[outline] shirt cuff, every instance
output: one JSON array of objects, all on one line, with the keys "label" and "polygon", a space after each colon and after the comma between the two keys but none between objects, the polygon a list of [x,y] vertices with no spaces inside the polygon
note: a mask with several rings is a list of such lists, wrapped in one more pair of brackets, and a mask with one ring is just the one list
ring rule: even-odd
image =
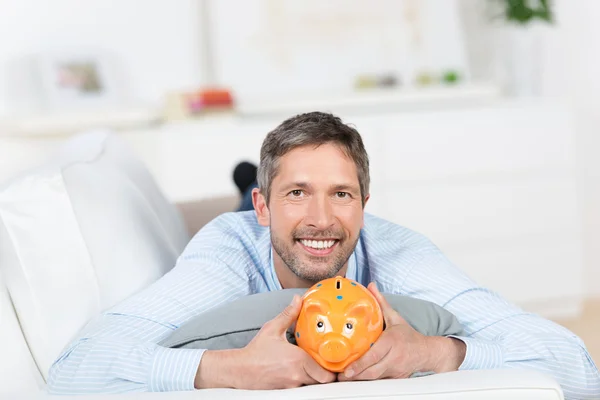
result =
[{"label": "shirt cuff", "polygon": [[496,369],[501,368],[504,364],[504,357],[501,346],[496,343],[473,338],[449,335],[451,337],[463,341],[466,346],[466,353],[463,361],[458,370],[489,369]]},{"label": "shirt cuff", "polygon": [[152,360],[152,364],[150,369],[149,388],[150,392],[175,391],[188,391],[195,390],[194,381],[205,349],[182,349],[157,347]]}]

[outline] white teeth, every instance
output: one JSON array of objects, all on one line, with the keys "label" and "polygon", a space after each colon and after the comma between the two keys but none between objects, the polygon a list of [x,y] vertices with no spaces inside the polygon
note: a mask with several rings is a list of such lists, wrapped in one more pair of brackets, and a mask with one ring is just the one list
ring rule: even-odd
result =
[{"label": "white teeth", "polygon": [[322,241],[312,240],[301,240],[301,243],[306,246],[309,247],[317,249],[324,249],[329,248],[335,244],[335,240]]}]

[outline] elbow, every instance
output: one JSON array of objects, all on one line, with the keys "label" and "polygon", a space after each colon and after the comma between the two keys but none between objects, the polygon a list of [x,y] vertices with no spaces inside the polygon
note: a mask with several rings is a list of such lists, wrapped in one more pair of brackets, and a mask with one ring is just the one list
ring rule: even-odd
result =
[{"label": "elbow", "polygon": [[49,395],[72,395],[77,393],[73,392],[79,388],[76,388],[72,373],[69,373],[69,369],[66,364],[68,360],[69,354],[63,355],[52,364],[48,371],[48,376],[46,384],[46,389]]},{"label": "elbow", "polygon": [[[89,348],[90,344],[85,338],[72,344],[53,362],[48,371],[48,376],[46,384],[46,391],[51,395],[73,395],[94,393],[88,385],[82,385],[80,378],[82,374],[83,362],[86,358],[86,354],[89,354]],[[90,378],[89,373],[86,380],[89,384]]]},{"label": "elbow", "polygon": [[[582,340],[575,336],[569,350],[562,353],[554,352],[557,363],[558,370],[556,371],[558,378],[566,399],[596,399],[600,398],[600,372],[591,357]],[[566,372],[571,370],[571,373]]]},{"label": "elbow", "polygon": [[49,369],[48,378],[46,384],[46,391],[51,395],[69,395],[74,394],[70,389],[74,388],[62,373],[61,375],[60,367],[55,364]]},{"label": "elbow", "polygon": [[569,339],[553,340],[545,343],[543,355],[540,360],[541,362],[540,369],[553,377],[561,387],[564,393],[565,399],[596,399],[600,398],[600,374],[590,355],[581,339],[573,337]]},{"label": "elbow", "polygon": [[577,351],[573,353],[574,356],[578,354],[580,362],[580,372],[571,380],[564,382],[562,385],[565,396],[565,399],[600,399],[600,372],[592,359],[584,344],[580,340],[580,343],[577,347]]}]

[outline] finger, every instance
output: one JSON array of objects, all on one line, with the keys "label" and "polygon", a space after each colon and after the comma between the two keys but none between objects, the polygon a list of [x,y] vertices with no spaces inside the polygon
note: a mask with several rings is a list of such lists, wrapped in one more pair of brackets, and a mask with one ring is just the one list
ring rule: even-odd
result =
[{"label": "finger", "polygon": [[372,365],[359,374],[355,375],[351,378],[344,378],[344,380],[361,381],[370,381],[385,378],[389,378],[390,376],[387,372],[391,369],[389,364],[391,360],[389,351],[378,363]]},{"label": "finger", "polygon": [[302,373],[302,377],[300,378],[298,383],[302,384],[303,385],[312,385],[320,383],[319,381],[310,376],[306,370],[304,370],[300,373]]},{"label": "finger", "polygon": [[404,323],[405,322],[398,312],[396,312],[393,308],[388,302],[386,298],[380,293],[375,283],[371,282],[368,286],[368,290],[373,294],[380,306],[382,310],[383,316],[386,323],[386,326],[390,326]]},{"label": "finger", "polygon": [[281,388],[285,389],[294,388],[305,385],[312,385],[320,383],[308,375],[306,371],[302,368],[296,368],[292,371],[291,370],[289,374],[286,378],[285,382],[282,382]]},{"label": "finger", "polygon": [[340,381],[347,381],[370,380],[375,380],[388,377],[386,375],[389,368],[389,353],[387,353],[380,361],[373,365],[367,368],[360,373],[355,375],[350,378],[345,376],[344,374],[340,374]]},{"label": "finger", "polygon": [[285,333],[290,326],[295,323],[299,315],[301,309],[302,301],[298,295],[294,295],[291,303],[278,315],[264,326],[266,332],[278,335],[285,335]]},{"label": "finger", "polygon": [[380,338],[366,353],[347,367],[343,374],[347,378],[352,378],[355,376],[360,374],[367,369],[380,362],[391,350],[391,343],[384,338]]},{"label": "finger", "polygon": [[314,380],[319,383],[328,383],[333,382],[337,379],[337,374],[327,370],[320,366],[311,356],[307,354],[307,358],[305,363],[303,365],[304,370],[310,378]]}]

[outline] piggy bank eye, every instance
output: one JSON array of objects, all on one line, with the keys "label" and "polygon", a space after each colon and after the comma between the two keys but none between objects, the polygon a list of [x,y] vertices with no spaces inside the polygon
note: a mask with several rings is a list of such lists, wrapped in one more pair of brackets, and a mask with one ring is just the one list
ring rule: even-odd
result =
[{"label": "piggy bank eye", "polygon": [[352,332],[353,328],[353,327],[352,323],[349,323],[349,322],[345,324],[344,330],[347,334],[348,333]]},{"label": "piggy bank eye", "polygon": [[322,321],[318,321],[317,324],[317,332],[324,332],[324,323]]}]

